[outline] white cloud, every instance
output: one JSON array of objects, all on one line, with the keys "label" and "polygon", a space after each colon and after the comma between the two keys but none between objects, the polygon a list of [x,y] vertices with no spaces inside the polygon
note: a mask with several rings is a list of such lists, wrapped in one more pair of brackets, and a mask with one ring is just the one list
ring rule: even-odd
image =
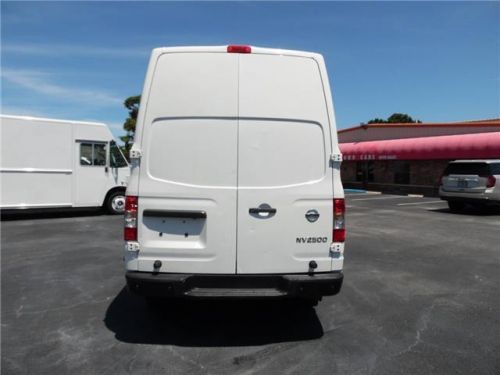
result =
[{"label": "white cloud", "polygon": [[110,128],[123,130],[123,123],[119,123],[113,122],[115,123],[109,123],[109,125],[108,125]]},{"label": "white cloud", "polygon": [[147,57],[150,53],[150,49],[146,48],[109,47],[89,46],[82,45],[34,44],[8,44],[2,46],[2,53],[22,54],[44,56],[56,56],[60,59],[61,55],[78,56],[95,56],[113,58],[134,58],[132,57],[142,58]]},{"label": "white cloud", "polygon": [[122,99],[103,91],[71,87],[67,87],[51,81],[51,75],[44,72],[31,70],[3,69],[1,73],[2,80],[37,93],[50,96],[69,101],[91,103],[102,106],[112,106],[121,105]]},{"label": "white cloud", "polygon": [[26,116],[39,117],[48,117],[46,113],[46,112],[38,110],[38,109],[29,108],[18,106],[8,106],[3,103],[2,102],[1,110],[1,114],[8,115]]}]

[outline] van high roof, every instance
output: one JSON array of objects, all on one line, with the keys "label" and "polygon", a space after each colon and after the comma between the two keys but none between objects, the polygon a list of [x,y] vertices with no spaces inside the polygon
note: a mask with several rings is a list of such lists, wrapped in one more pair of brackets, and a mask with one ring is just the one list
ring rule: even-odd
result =
[{"label": "van high roof", "polygon": [[160,55],[166,53],[175,53],[198,52],[238,53],[265,54],[279,55],[294,56],[307,57],[315,59],[323,59],[322,55],[317,53],[303,51],[282,49],[268,48],[245,45],[225,45],[221,46],[189,46],[167,47],[154,48],[152,54]]}]

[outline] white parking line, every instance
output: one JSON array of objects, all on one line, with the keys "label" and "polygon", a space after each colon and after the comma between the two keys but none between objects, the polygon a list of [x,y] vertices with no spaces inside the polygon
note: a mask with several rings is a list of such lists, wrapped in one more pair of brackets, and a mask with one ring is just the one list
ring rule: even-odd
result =
[{"label": "white parking line", "polygon": [[408,198],[410,197],[406,196],[385,196],[379,197],[381,196],[367,198],[355,199],[351,199],[351,201],[356,201],[373,200],[391,199]]},{"label": "white parking line", "polygon": [[430,204],[439,203],[444,201],[440,200],[437,200],[439,201],[429,201],[421,202],[403,203],[397,204],[398,206],[413,205]]}]

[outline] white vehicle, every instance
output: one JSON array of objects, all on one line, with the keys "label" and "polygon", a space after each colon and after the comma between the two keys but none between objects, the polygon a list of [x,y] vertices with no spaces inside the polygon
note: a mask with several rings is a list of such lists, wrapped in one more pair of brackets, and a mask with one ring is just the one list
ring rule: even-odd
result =
[{"label": "white vehicle", "polygon": [[464,208],[467,203],[474,206],[500,205],[500,159],[487,159],[485,160],[458,160],[450,162],[443,173],[439,190],[439,194],[442,199],[447,201],[451,211],[458,211]]},{"label": "white vehicle", "polygon": [[321,54],[243,46],[187,47],[154,49],[151,56],[140,107],[135,142],[131,151],[131,176],[127,191],[125,218],[125,249],[126,277],[129,289],[149,297],[171,296],[180,297],[298,297],[314,304],[324,295],[334,295],[341,289],[345,231],[344,226],[344,194],[339,171],[341,158],[337,137],[333,106],[325,65]]},{"label": "white vehicle", "polygon": [[1,176],[1,197],[0,206],[3,212],[21,209],[39,209],[77,207],[103,207],[113,214],[123,213],[124,207],[126,183],[130,173],[128,163],[117,146],[109,129],[105,124],[97,123],[56,120],[50,119],[1,115],[1,162],[0,166]]}]

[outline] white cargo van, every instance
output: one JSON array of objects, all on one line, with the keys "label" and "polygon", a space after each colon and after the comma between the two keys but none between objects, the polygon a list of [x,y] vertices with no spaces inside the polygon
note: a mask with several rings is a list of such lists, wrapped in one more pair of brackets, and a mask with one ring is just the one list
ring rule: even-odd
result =
[{"label": "white cargo van", "polygon": [[126,277],[129,289],[145,296],[226,297],[298,297],[314,301],[339,292],[343,278],[342,270],[345,233],[344,224],[344,195],[339,172],[341,157],[338,145],[332,100],[325,65],[321,54],[243,46],[158,48],[152,52],[141,101],[135,141],[131,151],[131,178],[127,190],[125,218],[125,249]]},{"label": "white cargo van", "polygon": [[22,209],[48,209],[76,207],[103,207],[113,214],[123,213],[124,209],[126,183],[130,173],[128,163],[117,146],[109,129],[105,124],[27,117],[0,115],[1,159],[0,165],[1,177],[0,206],[3,212]]}]

